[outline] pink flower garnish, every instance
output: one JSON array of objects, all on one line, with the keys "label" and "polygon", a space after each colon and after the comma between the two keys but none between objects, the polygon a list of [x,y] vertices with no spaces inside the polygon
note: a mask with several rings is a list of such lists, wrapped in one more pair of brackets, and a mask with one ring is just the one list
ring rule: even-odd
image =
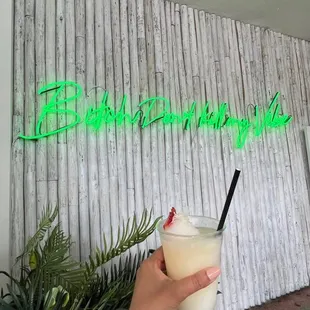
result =
[{"label": "pink flower garnish", "polygon": [[174,218],[176,214],[176,209],[173,207],[171,210],[167,219],[163,226],[164,230],[165,229],[170,226],[171,226],[171,225],[173,222]]}]

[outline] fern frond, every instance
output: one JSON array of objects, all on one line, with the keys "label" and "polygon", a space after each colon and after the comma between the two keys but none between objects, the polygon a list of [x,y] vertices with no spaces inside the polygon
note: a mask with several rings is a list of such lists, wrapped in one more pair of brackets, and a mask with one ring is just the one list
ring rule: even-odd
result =
[{"label": "fern frond", "polygon": [[79,299],[75,299],[73,304],[72,305],[69,310],[83,310],[81,309],[87,310],[91,309],[90,307],[91,299],[89,299],[86,305],[82,309],[82,304],[84,300],[84,298],[82,297]]},{"label": "fern frond", "polygon": [[44,238],[48,230],[49,229],[56,218],[58,214],[58,208],[56,207],[53,211],[51,208],[47,208],[43,211],[42,215],[37,232],[35,234],[28,242],[25,248],[23,253],[18,257],[16,259],[16,263],[26,255],[30,255],[32,252]]},{"label": "fern frond", "polygon": [[102,295],[98,303],[92,308],[98,310],[107,309],[108,304],[112,297],[117,293],[120,284],[119,282],[115,284],[110,286],[109,289],[110,290],[107,290],[105,294]]},{"label": "fern frond", "polygon": [[118,309],[123,307],[127,308],[130,304],[133,292],[137,270],[142,262],[145,258],[145,253],[140,253],[133,255],[129,254],[125,259],[123,258],[120,259],[118,265],[114,264],[109,270],[105,270],[105,274],[101,277],[97,274],[92,280],[85,295],[85,300],[92,299],[90,304],[91,308],[98,309],[104,304],[106,309],[111,310]]},{"label": "fern frond", "polygon": [[119,261],[118,267],[115,263],[110,269],[110,272],[108,273],[107,274],[111,282],[114,282],[120,279],[124,279],[123,280],[122,282],[125,286],[127,282],[131,282],[135,280],[136,274],[137,271],[141,263],[145,258],[147,253],[143,252],[139,252],[133,256],[130,252],[130,254],[126,256],[125,261],[121,258]]},{"label": "fern frond", "polygon": [[42,250],[42,262],[40,268],[43,274],[45,290],[49,290],[56,286],[60,285],[68,290],[77,290],[81,289],[81,284],[85,279],[85,274],[86,270],[80,262],[74,261],[68,253],[72,243],[71,242],[70,237],[66,237],[57,224],[52,231],[45,245]]},{"label": "fern frond", "polygon": [[125,252],[133,246],[142,242],[150,235],[154,232],[157,224],[162,217],[157,218],[151,225],[151,212],[144,210],[141,218],[139,224],[137,222],[136,214],[131,221],[129,218],[126,225],[123,221],[122,229],[122,233],[120,227],[118,229],[118,235],[117,240],[114,244],[112,229],[111,227],[111,237],[109,247],[105,235],[103,236],[104,248],[103,252],[97,249],[94,257],[89,256],[89,262],[86,264],[87,276],[90,277],[94,274],[97,268],[103,265],[115,257],[120,255]]}]

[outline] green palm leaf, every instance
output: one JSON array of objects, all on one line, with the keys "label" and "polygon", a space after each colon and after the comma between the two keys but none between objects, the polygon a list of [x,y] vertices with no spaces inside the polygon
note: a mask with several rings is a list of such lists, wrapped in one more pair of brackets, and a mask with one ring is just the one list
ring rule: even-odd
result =
[{"label": "green palm leaf", "polygon": [[133,292],[137,269],[138,269],[141,263],[145,258],[145,253],[138,253],[134,255],[129,254],[125,259],[121,258],[118,264],[112,265],[110,269],[105,271],[101,278],[97,273],[96,277],[91,280],[86,294],[85,295],[85,300],[89,300],[91,297],[91,307],[105,305],[105,309],[111,310],[118,309],[122,307],[128,307],[130,303]]},{"label": "green palm leaf", "polygon": [[69,254],[69,250],[72,243],[71,242],[70,237],[66,237],[60,229],[58,224],[52,231],[45,245],[42,250],[42,262],[40,267],[43,274],[45,290],[49,290],[58,285],[64,287],[69,291],[73,291],[81,289],[81,284],[85,279],[85,269],[80,262],[74,261]]},{"label": "green palm leaf", "polygon": [[94,257],[90,256],[89,259],[89,263],[86,263],[86,268],[88,277],[91,277],[95,272],[97,268],[103,265],[112,259],[122,254],[135,245],[140,243],[144,241],[147,237],[153,233],[161,217],[157,218],[155,222],[151,223],[151,212],[144,210],[139,223],[137,221],[136,214],[131,221],[129,218],[126,225],[123,221],[122,232],[120,226],[118,229],[117,239],[115,243],[113,239],[112,226],[111,229],[111,237],[109,247],[105,235],[103,236],[104,246],[104,250],[97,249]]},{"label": "green palm leaf", "polygon": [[58,214],[58,208],[56,207],[53,211],[51,208],[47,208],[47,209],[43,211],[42,215],[37,232],[35,234],[28,242],[25,248],[23,253],[18,257],[16,258],[16,262],[17,262],[25,256],[31,254],[33,251],[44,238],[48,230],[49,229],[56,218]]}]

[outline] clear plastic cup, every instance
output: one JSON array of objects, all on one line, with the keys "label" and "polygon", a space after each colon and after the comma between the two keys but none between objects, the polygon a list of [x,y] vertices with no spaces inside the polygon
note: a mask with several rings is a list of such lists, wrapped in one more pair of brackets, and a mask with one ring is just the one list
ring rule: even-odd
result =
[{"label": "clear plastic cup", "polygon": [[[221,259],[221,249],[223,233],[225,226],[222,230],[217,231],[219,221],[215,219],[201,216],[189,216],[190,222],[200,231],[200,235],[185,236],[168,233],[162,228],[165,220],[159,221],[157,228],[160,236],[164,254],[167,272],[168,276],[174,280],[178,280],[191,275],[207,267],[220,267]],[[215,310],[218,287],[218,280],[215,280],[210,286],[197,292],[190,296],[180,305],[179,310]]]}]

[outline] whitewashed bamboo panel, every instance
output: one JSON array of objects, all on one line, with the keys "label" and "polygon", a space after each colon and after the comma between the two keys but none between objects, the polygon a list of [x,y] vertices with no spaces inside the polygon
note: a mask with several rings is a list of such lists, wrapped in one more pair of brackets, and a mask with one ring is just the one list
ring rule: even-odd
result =
[{"label": "whitewashed bamboo panel", "polygon": [[[172,207],[199,215],[219,217],[235,167],[242,168],[242,176],[230,212],[223,250],[221,289],[223,293],[219,298],[218,309],[237,310],[247,308],[308,285],[310,268],[310,247],[309,243],[310,217],[308,188],[310,184],[305,140],[302,129],[309,125],[310,71],[310,43],[267,30],[194,10],[189,7],[159,0],[15,0],[13,137],[12,146],[12,261],[20,252],[25,241],[35,230],[41,211],[45,206],[58,204],[60,209],[59,219],[64,230],[72,235],[75,244],[72,254],[84,260],[97,245],[102,246],[101,234],[117,226],[120,220],[141,212],[144,207],[154,208],[154,217],[166,213]],[[34,142],[17,139],[19,134],[32,135],[42,107],[50,100],[52,95],[38,96],[37,92],[44,85],[59,80],[72,80],[80,84],[89,96],[87,100],[76,102],[75,111],[84,117],[90,102],[99,106],[100,87],[109,91],[110,104],[115,108],[120,107],[123,94],[128,96],[126,111],[133,114],[137,111],[139,102],[151,96],[163,96],[171,99],[171,110],[180,113],[189,109],[193,101],[197,101],[197,107],[201,109],[207,100],[212,100],[211,109],[216,108],[216,102],[229,102],[229,114],[248,118],[254,114],[253,106],[266,107],[277,91],[281,92],[280,100],[285,113],[292,114],[294,119],[286,130],[272,130],[248,142],[242,150],[235,148],[236,132],[232,129],[215,130],[195,127],[196,118],[188,131],[181,130],[183,125],[163,125],[160,121],[142,129],[138,126],[105,126],[96,133],[83,124],[65,132]],[[64,115],[48,119],[41,131],[64,126],[68,121]],[[140,248],[157,246],[158,240],[153,236]]]}]

